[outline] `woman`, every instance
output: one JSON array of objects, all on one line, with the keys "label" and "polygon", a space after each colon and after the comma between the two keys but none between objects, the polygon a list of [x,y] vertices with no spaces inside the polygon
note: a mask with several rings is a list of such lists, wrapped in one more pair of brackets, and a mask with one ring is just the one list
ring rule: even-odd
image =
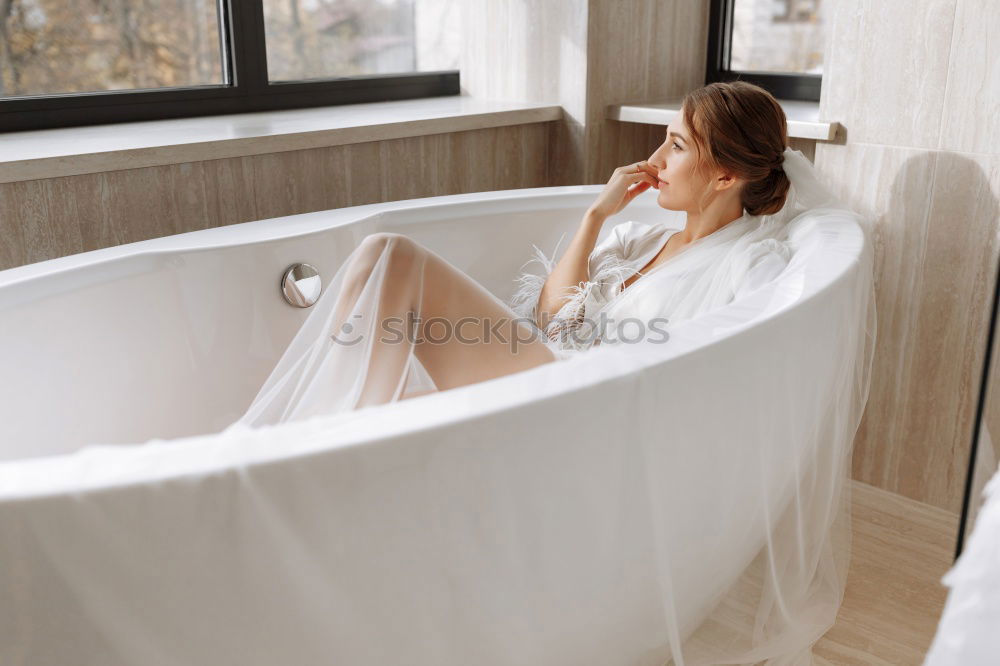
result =
[{"label": "woman", "polygon": [[[786,119],[778,102],[762,88],[740,81],[711,84],[686,95],[677,118],[668,126],[663,143],[647,160],[617,169],[586,214],[564,255],[555,266],[539,251],[547,276],[521,274],[520,287],[509,305],[431,250],[400,234],[380,233],[367,236],[342,266],[239,423],[254,426],[355,409],[461,386],[529,369],[620,338],[604,327],[594,336],[596,315],[677,321],[726,303],[780,273],[791,255],[780,234],[793,207],[785,205],[789,187],[786,158],[797,159],[795,166],[819,188],[804,156],[786,148]],[[649,188],[658,189],[657,202],[662,208],[687,212],[685,229],[678,231],[659,224],[625,222],[616,226],[600,246],[594,247],[604,222]]]},{"label": "woman", "polygon": [[[778,240],[787,225],[771,216],[783,209],[790,183],[783,167],[786,153],[786,120],[780,105],[768,92],[742,81],[711,84],[686,95],[677,118],[667,127],[663,144],[645,161],[616,169],[608,185],[588,211],[562,259],[555,265],[536,248],[537,260],[548,272],[546,279],[527,273],[519,277],[521,284],[510,304],[513,310],[537,323],[551,341],[558,338],[557,353],[582,350],[607,339],[608,321],[597,331],[598,314],[632,316],[642,309],[645,322],[655,315],[675,322],[726,303],[776,276],[787,264],[791,254],[787,243]],[[606,219],[622,210],[634,197],[652,187],[658,190],[657,203],[665,209],[686,211],[686,227],[682,230],[630,221],[617,225],[605,241],[595,249],[594,243]],[[622,296],[638,280],[660,267],[655,286],[643,290],[644,304]],[[697,256],[676,256],[697,245]]]}]

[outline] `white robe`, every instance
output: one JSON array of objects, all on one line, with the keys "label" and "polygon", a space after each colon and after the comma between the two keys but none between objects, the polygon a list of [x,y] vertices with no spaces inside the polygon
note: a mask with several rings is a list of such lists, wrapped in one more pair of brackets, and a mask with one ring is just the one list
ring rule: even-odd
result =
[{"label": "white robe", "polygon": [[[537,326],[536,309],[541,289],[556,263],[535,246],[535,257],[526,263],[537,262],[545,268],[543,276],[525,270],[515,279],[520,285],[508,304],[519,317],[529,320],[559,359],[566,358],[595,345],[635,338],[635,327],[630,331],[613,323],[632,318],[645,322],[648,331],[662,330],[666,322],[677,322],[726,304],[777,277],[789,263],[792,251],[783,227],[768,218],[745,214],[709,235],[693,242],[671,257],[650,269],[622,292],[622,283],[648,264],[678,229],[663,223],[648,223],[631,220],[615,225],[589,256],[589,279],[565,290],[568,299],[542,331]],[[661,320],[659,329],[650,322]]]}]

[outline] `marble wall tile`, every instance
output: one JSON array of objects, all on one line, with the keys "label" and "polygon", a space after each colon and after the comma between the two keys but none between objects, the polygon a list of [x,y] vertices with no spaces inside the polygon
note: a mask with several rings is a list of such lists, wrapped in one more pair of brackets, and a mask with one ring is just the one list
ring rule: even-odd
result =
[{"label": "marble wall tile", "polygon": [[678,97],[704,84],[709,12],[710,4],[702,0],[691,2],[676,0],[632,0],[626,4],[616,0],[591,0],[588,27],[587,107],[585,140],[586,168],[584,176],[586,184],[606,182],[614,168],[647,157],[660,142],[650,145],[650,134],[605,118],[607,105],[634,102],[650,102]]},{"label": "marble wall tile", "polygon": [[582,113],[586,94],[588,6],[593,0],[464,0],[462,20],[466,35],[460,66],[462,90],[475,97],[498,99],[559,103],[573,115]]},{"label": "marble wall tile", "polygon": [[[102,189],[102,223],[108,225],[118,243],[126,243],[216,226],[210,218],[201,162],[108,172],[100,175]],[[53,208],[49,214],[57,212]]]},{"label": "marble wall tile", "polygon": [[565,157],[557,161],[552,177],[552,185],[577,184],[583,182],[585,152],[582,147],[587,116],[588,6],[594,0],[465,0],[462,4],[462,21],[465,37],[460,66],[462,92],[480,98],[558,103],[564,108],[564,118],[556,132],[550,139],[554,153]]},{"label": "marble wall tile", "polygon": [[1000,16],[978,0],[930,0],[879,2],[872,0],[844,0],[834,6],[828,40],[820,116],[839,120],[845,127],[834,144],[819,144],[815,161],[848,200],[875,220],[877,291],[880,330],[871,398],[855,449],[854,472],[857,479],[957,512],[961,506],[1000,249],[998,126],[994,120],[1000,109],[1000,56],[990,46],[1000,34]]},{"label": "marble wall tile", "polygon": [[993,451],[991,458],[1000,461],[1000,325],[995,332],[988,373],[986,377],[986,397],[980,435],[980,448],[990,447]]},{"label": "marble wall tile", "polygon": [[[24,258],[52,256],[56,250],[52,241],[53,234],[50,223],[48,189],[46,181],[27,181],[14,186],[0,187],[0,266],[10,266],[28,262]],[[67,231],[66,244],[72,247],[80,247],[79,230],[72,226]]]},{"label": "marble wall tile", "polygon": [[379,142],[355,144],[344,147],[345,157],[345,179],[348,185],[347,189],[348,205],[363,205],[387,200],[387,186],[381,176],[383,171],[382,162],[382,148]]},{"label": "marble wall tile", "polygon": [[248,157],[240,157],[201,162],[208,216],[219,226],[255,220],[264,218],[258,214],[256,202],[253,197],[246,194],[253,191],[253,161]]},{"label": "marble wall tile", "polygon": [[878,329],[870,400],[854,447],[854,478],[953,511],[960,511],[997,264],[1000,157],[861,144],[838,146],[818,145],[817,164],[841,196],[870,223],[875,251],[875,276]]},{"label": "marble wall tile", "polygon": [[585,159],[583,140],[583,124],[567,116],[562,122],[555,123],[555,127],[549,139],[549,154],[551,158],[549,183],[554,186],[577,185],[582,184]]},{"label": "marble wall tile", "polygon": [[944,101],[939,144],[940,149],[967,152],[983,152],[995,154],[1000,150],[1000,124],[997,120],[1000,115],[1000,5],[982,0],[956,0],[956,11]]},{"label": "marble wall tile", "polygon": [[466,133],[456,133],[449,136],[447,145],[445,147],[450,159],[448,164],[440,164],[442,176],[441,182],[448,192],[474,191],[483,189],[484,183],[493,180],[496,166],[490,158],[495,154],[499,147],[496,133],[489,137],[474,137]]},{"label": "marble wall tile", "polygon": [[650,132],[604,119],[607,104],[668,99],[704,83],[709,0],[686,2],[682,0],[584,0],[467,0],[463,7],[467,37],[461,64],[463,91],[487,98],[558,103],[564,108],[564,117],[552,135],[550,185],[563,185],[604,182],[615,167],[650,154]]},{"label": "marble wall tile", "polygon": [[[93,250],[123,243],[126,236],[117,229],[111,216],[107,214],[111,190],[104,174],[88,174],[73,177],[57,178],[37,182],[48,183],[47,203],[52,213],[45,224],[52,226],[52,233],[61,239],[57,248],[59,254]],[[72,242],[77,235],[80,241],[78,245]]]},{"label": "marble wall tile", "polygon": [[[252,188],[251,192],[259,219],[264,219],[343,206],[348,185],[344,146],[331,147],[257,155],[246,158],[251,166]],[[379,173],[377,161],[373,173]],[[367,167],[365,173],[372,173]]]},{"label": "marble wall tile", "polygon": [[788,144],[791,149],[801,151],[804,156],[815,163],[815,154],[817,142],[809,139],[789,138]]},{"label": "marble wall tile", "polygon": [[0,242],[1,269],[80,252],[211,226],[201,162],[181,165],[152,167],[141,169],[0,184],[0,224],[5,232]]},{"label": "marble wall tile", "polygon": [[913,341],[917,351],[919,377],[934,389],[916,391],[911,402],[915,422],[922,415],[933,415],[932,421],[919,431],[924,438],[945,446],[929,446],[925,460],[905,461],[900,473],[914,484],[913,492],[921,492],[933,503],[959,512],[964,488],[985,352],[1000,246],[997,240],[1000,205],[1000,156],[938,151],[927,235],[928,254],[925,279],[919,287],[920,301]]},{"label": "marble wall tile", "polygon": [[[507,129],[497,133],[497,151],[499,171],[493,176],[501,182],[516,183],[518,188],[537,187],[539,183],[551,183],[551,156],[549,152],[551,136],[558,123],[552,122],[544,124],[525,126],[522,135],[516,135]],[[481,151],[477,153],[477,160],[488,159],[488,153]]]},{"label": "marble wall tile", "polygon": [[[427,183],[433,183],[436,189],[447,190],[441,178],[442,171],[438,156],[441,141],[431,137],[414,137],[397,143],[391,142],[380,142],[379,147],[380,151],[379,170],[375,172],[382,184],[382,200],[404,200],[421,196],[427,189]],[[445,153],[455,162],[466,160],[465,150]],[[453,139],[454,135],[447,136]]]},{"label": "marble wall tile", "polygon": [[647,159],[663,142],[665,133],[665,126],[607,120],[603,120],[601,134],[601,155],[594,176],[594,182],[607,182],[617,167]]},{"label": "marble wall tile", "polygon": [[847,127],[849,141],[934,149],[939,145],[954,21],[956,0],[842,0],[832,6],[820,104],[822,118],[835,119]]}]

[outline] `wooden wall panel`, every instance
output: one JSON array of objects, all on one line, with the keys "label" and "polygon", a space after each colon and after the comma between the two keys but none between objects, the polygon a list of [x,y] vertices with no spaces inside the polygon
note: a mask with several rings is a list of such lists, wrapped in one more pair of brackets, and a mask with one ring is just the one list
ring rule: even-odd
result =
[{"label": "wooden wall panel", "polygon": [[547,186],[551,123],[539,123],[347,145],[13,183],[0,184],[0,270],[80,252],[216,226],[362,204],[457,193]]}]

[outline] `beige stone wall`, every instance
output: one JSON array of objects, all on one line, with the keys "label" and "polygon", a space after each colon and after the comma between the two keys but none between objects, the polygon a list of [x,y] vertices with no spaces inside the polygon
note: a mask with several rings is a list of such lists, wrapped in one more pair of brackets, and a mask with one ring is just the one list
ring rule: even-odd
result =
[{"label": "beige stone wall", "polygon": [[821,117],[840,121],[847,128],[835,144],[818,144],[815,163],[853,206],[869,217],[875,243],[878,337],[870,402],[856,442],[853,462],[855,479],[957,512],[961,506],[997,267],[1000,178],[1000,125],[995,121],[1000,104],[1000,63],[991,47],[1000,33],[1000,16],[973,0],[918,0],[908,3],[843,0],[832,10],[821,103]]}]

